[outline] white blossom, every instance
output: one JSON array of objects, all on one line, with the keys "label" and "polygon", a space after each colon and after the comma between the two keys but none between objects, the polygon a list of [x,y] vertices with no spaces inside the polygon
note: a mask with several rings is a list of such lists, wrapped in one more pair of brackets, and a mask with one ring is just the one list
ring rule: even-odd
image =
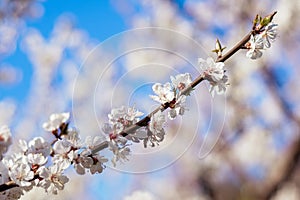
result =
[{"label": "white blossom", "polygon": [[120,123],[110,124],[112,123],[104,123],[102,127],[102,130],[105,134],[110,135],[114,134],[118,134],[122,131],[124,130],[124,126]]},{"label": "white blossom", "polygon": [[26,163],[24,164],[28,163],[28,161],[27,156],[23,155],[25,154],[21,152],[16,152],[18,153],[15,153],[11,155],[4,157],[4,159],[2,161],[4,165],[5,165],[8,170],[11,170],[16,165],[20,163]]},{"label": "white blossom", "polygon": [[51,147],[49,143],[45,141],[42,137],[36,137],[34,138],[30,141],[28,143],[28,150],[30,153],[39,154],[39,153],[43,155],[45,157],[47,157],[50,153],[50,149]]},{"label": "white blossom", "polygon": [[168,112],[168,118],[172,120],[174,119],[179,115],[183,115],[185,112],[186,108],[185,106],[186,96],[182,95],[181,95],[176,101],[174,105],[172,105],[172,106]]},{"label": "white blossom", "polygon": [[123,118],[126,114],[126,107],[124,106],[119,107],[121,108],[116,108],[112,109],[110,114],[108,114],[108,116],[110,123],[114,123],[118,122],[120,118]]},{"label": "white blossom", "polygon": [[53,149],[55,154],[53,158],[53,162],[56,163],[61,163],[61,167],[65,169],[69,167],[74,158],[75,154],[74,150],[70,149],[72,148],[72,144],[68,141],[63,139],[58,141],[53,145]]},{"label": "white blossom", "polygon": [[251,35],[249,42],[246,45],[247,48],[249,49],[246,54],[246,57],[253,59],[256,59],[261,57],[262,55],[262,50],[264,46],[263,39],[261,35],[254,35],[256,36]]},{"label": "white blossom", "polygon": [[25,140],[21,140],[21,138],[18,142],[18,146],[23,153],[27,152],[28,150],[28,145],[26,141]]},{"label": "white blossom", "polygon": [[149,129],[152,133],[156,135],[156,134],[160,133],[163,129],[163,127],[166,121],[165,119],[165,115],[160,111],[158,111],[158,112],[154,114],[151,118],[150,122],[149,123]]},{"label": "white blossom", "polygon": [[170,78],[173,86],[174,88],[179,90],[180,91],[184,89],[189,86],[192,82],[191,75],[188,73],[184,73],[186,74],[181,74],[174,76],[176,77],[171,76]]},{"label": "white blossom", "polygon": [[150,96],[151,98],[156,101],[162,104],[169,102],[171,102],[175,97],[175,92],[172,86],[169,82],[168,82],[163,85],[159,83],[155,83],[152,87],[152,89],[156,95],[157,96],[151,95]]},{"label": "white blossom", "polygon": [[90,168],[93,164],[93,159],[91,157],[85,156],[80,156],[79,159],[79,161],[84,168]]},{"label": "white blossom", "polygon": [[[111,140],[115,142],[117,144],[115,145],[119,145],[123,146],[126,145],[127,141],[128,141],[127,138],[124,137],[119,135],[120,132],[124,130],[123,126],[114,126],[108,123],[105,123],[102,128],[102,131],[109,136],[107,140]],[[120,124],[119,122],[117,125]]]},{"label": "white blossom", "polygon": [[111,160],[111,161],[115,167],[116,165],[116,164],[119,160],[121,163],[128,160],[128,155],[129,157],[131,150],[130,152],[130,148],[126,146],[120,147],[115,143],[112,141],[110,142],[109,143],[109,148],[112,152],[114,155],[112,159]]},{"label": "white blossom", "polygon": [[95,155],[97,156],[94,156],[95,163],[91,166],[90,170],[91,174],[100,173],[102,173],[103,169],[104,169],[103,164],[104,163],[108,161],[109,160],[104,157],[99,155]]},{"label": "white blossom", "polygon": [[123,199],[126,200],[142,200],[140,199],[147,200],[154,200],[158,198],[154,197],[154,195],[148,192],[144,191],[141,191],[137,190],[139,191],[135,191],[129,196],[127,196]]},{"label": "white blossom", "polygon": [[127,110],[125,117],[126,120],[131,121],[134,123],[138,121],[140,119],[138,118],[142,116],[145,114],[141,112],[136,109],[134,108],[136,107],[128,107]]},{"label": "white blossom", "polygon": [[229,84],[228,82],[228,78],[225,74],[222,79],[220,81],[216,82],[211,82],[210,86],[210,90],[209,90],[213,97],[216,92],[219,95],[223,94],[224,92],[225,94],[226,89]]},{"label": "white blossom", "polygon": [[33,165],[37,165],[40,166],[44,165],[47,161],[47,157],[44,157],[43,154],[40,153],[36,154],[29,153],[27,156],[28,160],[28,164],[29,163]]},{"label": "white blossom", "polygon": [[47,131],[51,132],[58,129],[62,124],[67,122],[69,120],[70,114],[71,113],[60,113],[56,114],[51,114],[48,122],[46,122],[43,124],[43,128]]},{"label": "white blossom", "polygon": [[108,115],[109,121],[110,124],[114,125],[119,124],[119,126],[122,125],[125,127],[132,125],[132,124],[137,122],[139,119],[144,113],[141,112],[137,110],[133,107],[129,107],[127,108],[124,106],[119,107],[121,108],[116,108],[112,109],[110,114]]},{"label": "white blossom", "polygon": [[84,175],[85,173],[85,168],[80,164],[74,164],[74,167],[76,171],[79,175]]},{"label": "white blossom", "polygon": [[44,179],[39,182],[39,185],[42,187],[49,193],[57,194],[58,190],[63,190],[64,188],[64,184],[68,182],[69,181],[68,177],[62,174],[64,169],[64,166],[60,163],[55,163],[55,164],[47,168],[46,167],[42,167],[38,170],[39,174],[40,177]]},{"label": "white blossom", "polygon": [[30,179],[31,181],[34,177],[34,172],[32,171],[31,170],[30,166],[26,163],[17,163],[12,166],[12,167],[9,171],[9,175],[12,180],[17,184],[21,186],[27,186],[31,185]]},{"label": "white blossom", "polygon": [[87,148],[92,149],[99,145],[105,141],[107,140],[103,137],[99,136],[91,137],[93,136],[89,136],[87,137],[86,138],[85,143]]},{"label": "white blossom", "polygon": [[228,77],[225,75],[224,64],[223,62],[214,62],[214,60],[210,57],[205,60],[201,58],[198,60],[200,68],[203,70],[204,78],[206,80],[210,83],[210,92],[214,97],[215,91],[217,94],[221,94],[225,92],[228,85]]},{"label": "white blossom", "polygon": [[62,138],[67,141],[70,142],[71,146],[76,149],[78,149],[84,146],[83,142],[80,138],[78,131],[75,129],[70,129],[69,131],[68,129],[68,133],[67,135],[63,135]]},{"label": "white blossom", "polygon": [[97,162],[91,166],[90,170],[91,174],[100,173],[102,173],[103,169],[104,169],[103,166],[102,162]]},{"label": "white blossom", "polygon": [[85,174],[86,169],[89,169],[91,173],[91,174],[100,173],[103,171],[103,163],[108,161],[107,159],[102,156],[98,155],[89,155],[77,154],[77,157],[74,159],[76,163],[75,162],[74,167],[77,173],[82,175]]},{"label": "white blossom", "polygon": [[75,151],[74,158],[75,164],[74,162],[74,167],[77,173],[81,175],[85,174],[86,169],[88,169],[92,166],[94,161],[93,162],[93,158],[88,155],[79,154],[79,152],[77,151]]},{"label": "white blossom", "polygon": [[165,123],[165,115],[160,111],[156,112],[151,118],[147,128],[140,128],[138,132],[138,136],[141,138],[143,138],[144,147],[146,148],[149,142],[152,147],[153,147],[164,139],[165,132],[163,128],[163,127]]},{"label": "white blossom", "polygon": [[222,79],[224,75],[224,63],[222,62],[217,62],[217,63],[212,59],[214,58],[209,57],[205,60],[201,58],[198,59],[198,63],[200,67],[200,69],[202,69],[206,79],[211,82],[212,81],[216,82]]},{"label": "white blossom", "polygon": [[263,32],[261,33],[260,34],[260,35],[262,39],[262,43],[264,48],[270,48],[271,46],[271,42],[274,42],[276,37],[277,37],[277,32],[278,24],[276,24],[272,22],[270,23],[265,27]]}]

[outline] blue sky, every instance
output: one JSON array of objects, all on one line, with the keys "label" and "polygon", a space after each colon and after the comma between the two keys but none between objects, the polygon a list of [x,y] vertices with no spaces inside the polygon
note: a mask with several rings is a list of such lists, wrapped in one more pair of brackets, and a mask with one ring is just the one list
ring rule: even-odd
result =
[{"label": "blue sky", "polygon": [[[44,8],[44,14],[41,18],[35,19],[27,19],[26,21],[27,27],[37,28],[42,33],[45,38],[48,38],[58,18],[63,15],[74,15],[75,26],[88,32],[89,36],[94,39],[101,42],[113,35],[126,30],[125,21],[115,9],[108,0],[91,0],[87,1],[79,0],[66,0],[62,1],[58,0],[50,0],[52,1],[47,1],[42,4]],[[26,98],[30,87],[30,81],[32,74],[32,67],[28,59],[22,50],[20,50],[20,42],[22,38],[21,34],[21,39],[19,38],[16,51],[13,54],[6,57],[1,61],[4,63],[8,63],[19,69],[22,73],[22,80],[16,84],[10,85],[0,85],[0,101],[6,98],[13,98],[18,104],[23,102]]]},{"label": "blue sky", "polygon": [[[77,28],[85,30],[89,34],[90,38],[94,39],[100,42],[105,40],[113,35],[126,30],[125,22],[108,0],[90,0],[86,1],[80,0],[51,0],[43,3],[44,10],[44,14],[41,18],[35,19],[27,19],[26,22],[27,27],[31,28],[35,28],[39,30],[45,38],[48,38],[58,18],[63,15],[70,14],[74,16],[75,24]],[[22,40],[22,34],[18,41],[16,50],[13,54],[9,55],[2,60],[2,63],[8,63],[17,68],[22,72],[22,79],[18,83],[11,85],[0,85],[0,102],[4,99],[13,99],[19,108],[23,105],[26,100],[29,93],[31,78],[33,72],[31,64],[26,55],[20,48],[20,43]],[[93,177],[94,182],[95,180],[101,185],[95,186],[89,190],[94,194],[92,195],[96,199],[104,199],[113,198],[113,195],[118,195],[111,191],[113,186],[105,183],[104,179],[110,176],[104,171],[106,175],[102,174]],[[122,181],[115,184],[122,184],[125,182]],[[124,179],[121,178],[119,181]]]}]

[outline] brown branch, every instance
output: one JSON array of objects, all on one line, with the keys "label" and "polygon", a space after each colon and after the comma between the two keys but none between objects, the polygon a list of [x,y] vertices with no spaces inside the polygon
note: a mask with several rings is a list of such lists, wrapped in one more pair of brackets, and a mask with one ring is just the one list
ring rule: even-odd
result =
[{"label": "brown branch", "polygon": [[242,49],[244,45],[248,42],[250,38],[253,33],[253,31],[250,31],[249,33],[242,38],[242,40],[235,45],[224,55],[216,60],[218,62],[224,62],[237,52],[238,50]]},{"label": "brown branch", "polygon": [[19,187],[19,185],[18,185],[12,181],[10,181],[6,183],[0,185],[0,192],[2,192],[15,187]]},{"label": "brown branch", "polygon": [[[269,185],[264,188],[264,193],[262,196],[266,199],[271,199],[282,187],[292,176],[296,172],[298,165],[300,161],[300,137],[298,136],[294,142],[290,146],[286,154],[284,163],[278,167],[281,170],[276,170],[276,175],[273,181],[270,181]],[[300,119],[293,114],[292,110],[288,106],[285,99],[279,92],[276,83],[276,78],[271,70],[270,71],[265,65],[261,70],[272,94],[277,102],[282,111],[289,120],[295,122],[300,128]],[[277,174],[279,171],[283,172],[281,174]]]},{"label": "brown branch", "polygon": [[[168,102],[158,107],[153,111],[145,117],[136,123],[127,128],[120,133],[121,136],[125,137],[131,133],[132,133],[141,127],[146,126],[147,126],[151,118],[154,114],[160,110],[161,111],[163,111],[170,107],[171,103]],[[251,31],[245,36],[224,55],[216,60],[216,62],[224,62],[228,59],[238,51],[248,42],[253,31]],[[186,88],[182,91],[181,92],[182,95],[186,94],[189,91],[194,88],[200,83],[204,80],[204,78],[203,74],[200,74],[190,85],[190,86]]]},{"label": "brown branch", "polygon": [[[141,127],[149,125],[148,124],[152,116],[159,111],[163,111],[175,104],[172,102],[168,102],[161,105],[145,117],[136,123],[127,128],[120,133],[121,136],[125,137],[130,134],[134,132]],[[224,55],[217,58],[216,62],[224,62],[241,49],[243,49],[244,45],[248,42],[251,36],[256,31],[251,31],[246,35],[235,45]],[[200,74],[190,85],[183,90],[181,91],[180,95],[184,95],[203,81],[205,80],[203,74]],[[20,187],[18,185],[12,181],[8,182],[0,185],[0,192],[16,187]],[[92,154],[96,153],[108,147],[108,142],[106,141],[97,146],[92,150]],[[272,17],[277,13],[275,12]]]},{"label": "brown branch", "polygon": [[286,153],[288,154],[285,159],[286,159],[284,165],[283,163],[283,167],[281,167],[283,170],[282,174],[276,177],[277,179],[273,181],[275,183],[270,185],[266,188],[266,193],[264,199],[268,200],[275,196],[277,192],[278,191],[282,188],[284,184],[290,180],[297,170],[300,159],[300,137],[298,137],[296,141],[295,140],[289,149],[290,150]]}]

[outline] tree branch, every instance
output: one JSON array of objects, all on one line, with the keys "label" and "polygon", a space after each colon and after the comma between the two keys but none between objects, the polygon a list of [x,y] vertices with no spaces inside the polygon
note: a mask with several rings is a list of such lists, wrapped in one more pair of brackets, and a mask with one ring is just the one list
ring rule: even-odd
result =
[{"label": "tree branch", "polygon": [[15,187],[19,187],[19,185],[18,185],[12,181],[10,181],[6,183],[0,185],[0,192],[2,192]]}]

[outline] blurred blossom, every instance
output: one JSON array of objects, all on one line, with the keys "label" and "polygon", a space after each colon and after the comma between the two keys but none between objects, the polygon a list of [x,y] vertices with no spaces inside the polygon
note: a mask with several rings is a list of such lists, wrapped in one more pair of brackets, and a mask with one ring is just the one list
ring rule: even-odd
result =
[{"label": "blurred blossom", "polygon": [[11,52],[15,50],[17,35],[17,27],[14,26],[14,24],[6,23],[2,23],[2,25],[0,21],[0,54],[5,54]]},{"label": "blurred blossom", "polygon": [[148,200],[152,200],[156,199],[155,196],[150,193],[146,191],[135,191],[130,195],[125,197],[124,200],[141,200],[139,199]]},{"label": "blurred blossom", "polygon": [[12,122],[12,120],[16,111],[16,107],[15,103],[12,100],[6,99],[2,101],[0,101],[0,113],[6,113],[0,115],[0,124],[11,124]]},{"label": "blurred blossom", "polygon": [[277,192],[276,195],[272,200],[283,200],[287,199],[292,200],[296,200],[300,198],[299,189],[296,183],[288,183],[290,184],[285,184],[282,189]]},{"label": "blurred blossom", "polygon": [[14,85],[18,83],[22,80],[22,73],[17,69],[11,66],[6,64],[2,64],[2,66],[0,66],[0,85]]},{"label": "blurred blossom", "polygon": [[[233,157],[239,161],[244,167],[248,167],[253,164],[261,164],[265,166],[269,166],[272,165],[276,155],[276,152],[274,146],[273,147],[271,138],[268,133],[258,127],[252,127],[244,133],[241,137],[242,137],[237,143],[233,145],[232,151]],[[253,149],[253,147],[254,146],[257,148]]]},{"label": "blurred blossom", "polygon": [[[300,33],[297,29],[300,17],[300,1],[238,1],[234,0],[202,1],[191,0],[179,1],[151,0],[129,0],[125,6],[122,0],[113,1],[116,6],[126,21],[128,28],[141,28],[141,34],[132,34],[112,46],[114,51],[136,49],[140,47],[160,47],[169,51],[143,49],[130,52],[108,67],[108,63],[115,58],[115,52],[108,51],[106,46],[97,46],[98,42],[89,36],[89,30],[80,29],[76,27],[73,16],[64,14],[54,22],[53,30],[46,34],[26,24],[27,17],[34,18],[43,17],[43,1],[27,0],[18,1],[4,0],[0,2],[0,57],[3,58],[14,52],[19,45],[28,59],[33,72],[27,97],[18,108],[14,101],[6,97],[0,100],[0,124],[15,125],[13,136],[25,138],[44,133],[42,125],[52,113],[63,112],[73,106],[72,117],[76,126],[83,134],[90,135],[85,142],[90,148],[105,140],[99,127],[105,120],[106,114],[116,104],[127,104],[131,99],[131,81],[126,80],[126,75],[133,79],[154,83],[180,71],[185,74],[189,68],[183,57],[196,66],[199,52],[190,47],[190,42],[177,36],[192,38],[204,47],[208,57],[214,56],[211,52],[217,36],[226,46],[225,52],[247,33],[251,30],[252,21],[256,14],[265,15],[275,10],[279,11],[274,18],[279,25],[271,23],[265,30],[262,37],[252,36],[248,44],[248,50],[244,49],[226,61],[226,76],[223,63],[212,63],[216,59],[202,60],[212,93],[227,91],[225,124],[219,132],[211,134],[211,124],[224,116],[219,113],[213,115],[213,109],[218,110],[226,105],[219,105],[217,98],[211,99],[208,92],[199,85],[196,103],[191,107],[193,96],[182,99],[190,109],[182,118],[168,122],[165,135],[163,124],[165,120],[161,113],[154,115],[149,127],[151,131],[164,136],[164,142],[157,152],[169,149],[168,156],[136,162],[131,161],[129,156],[135,149],[127,146],[128,139],[109,136],[113,128],[119,131],[120,124],[104,128],[110,138],[109,147],[114,152],[113,163],[129,160],[132,166],[151,166],[177,154],[180,148],[180,158],[169,166],[156,173],[147,173],[125,179],[128,183],[121,183],[123,190],[115,191],[115,186],[104,195],[117,195],[125,199],[263,199],[270,189],[274,189],[271,199],[299,199],[299,163],[287,163],[294,152],[293,144],[297,144],[299,128],[300,93],[299,88],[299,60]],[[39,183],[48,193],[56,193],[61,190],[58,197],[46,196],[45,192],[38,189],[30,191],[24,199],[44,198],[61,199],[79,198],[87,198],[94,195],[93,188],[101,179],[108,188],[110,179],[116,184],[116,177],[125,175],[110,171],[102,177],[88,178],[71,174],[68,179],[62,172],[65,166],[75,162],[75,169],[78,174],[83,174],[88,170],[93,174],[102,172],[105,167],[106,158],[98,155],[93,158],[81,156],[77,150],[71,149],[82,145],[77,130],[73,130],[72,134],[56,144],[54,150],[61,153],[54,166],[44,166],[38,171],[44,180]],[[28,163],[33,164],[44,165],[47,161],[44,154],[50,154],[49,143],[38,137],[27,143],[23,140],[20,144],[24,152],[29,149],[29,154],[26,162],[15,155],[19,160],[13,165],[13,159],[5,160],[6,164],[11,167],[9,171],[0,165],[2,181],[8,181],[8,172],[19,185],[27,186],[33,174]],[[16,84],[22,79],[22,74],[11,64],[2,64],[0,71],[0,84]],[[161,103],[172,101],[176,96],[170,84],[154,84],[155,100]],[[199,160],[197,156],[201,145],[218,133],[220,137],[214,148],[206,158]],[[69,122],[69,115],[65,113],[61,116],[52,116],[44,128],[50,131],[57,129],[63,123]],[[119,120],[118,114],[128,117],[124,122],[136,122],[140,113],[126,111],[126,115],[118,111],[110,115],[111,121]],[[273,70],[276,63],[282,63],[283,72],[288,69],[290,76],[274,75]],[[169,115],[172,119],[185,111],[184,105],[175,105]],[[1,193],[0,198],[19,197],[24,191],[14,188],[5,196]],[[172,83],[180,91],[182,80],[173,76]],[[4,142],[7,137],[7,128],[1,126]],[[274,173],[279,177],[289,174],[286,179],[273,180]],[[124,74],[126,84],[116,86]],[[184,84],[189,84],[192,80],[189,76],[183,79]],[[151,30],[144,27],[159,27],[159,31]],[[141,104],[148,109],[150,104],[143,101]],[[173,145],[174,138],[179,138],[180,142]],[[193,146],[188,145],[188,138],[192,140]],[[98,30],[107,29],[103,27],[93,27]],[[143,148],[145,158],[149,152]],[[294,172],[288,169],[295,164]],[[257,176],[263,179],[258,185]],[[246,56],[253,59],[262,57],[254,61],[246,58]],[[200,73],[196,72],[190,76],[195,77]],[[231,80],[228,86],[227,74]],[[146,136],[144,128],[140,133]],[[132,190],[138,190],[125,197]],[[107,189],[101,184],[101,190]],[[271,46],[267,51],[260,51]],[[276,42],[271,44],[276,36]],[[90,24],[91,20],[83,23]]]}]

